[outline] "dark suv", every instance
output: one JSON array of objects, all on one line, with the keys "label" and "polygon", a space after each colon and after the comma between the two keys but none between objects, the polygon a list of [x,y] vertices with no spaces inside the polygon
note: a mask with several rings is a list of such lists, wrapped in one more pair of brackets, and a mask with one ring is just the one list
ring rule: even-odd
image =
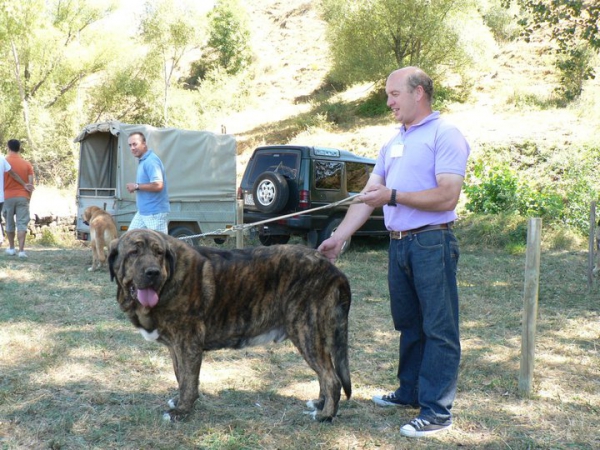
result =
[{"label": "dark suv", "polygon": [[[372,159],[358,156],[347,151],[329,148],[287,145],[265,146],[256,148],[246,167],[237,196],[244,202],[244,224],[251,224],[273,218],[290,215],[277,221],[257,225],[258,236],[263,245],[287,243],[292,235],[302,236],[310,247],[316,247],[333,233],[343,218],[350,204],[344,203],[332,208],[326,208],[300,215],[292,215],[294,213],[316,208],[336,202],[358,193],[363,189],[376,161]],[[377,208],[365,224],[354,235],[381,236],[389,234],[384,225],[382,208]]]}]

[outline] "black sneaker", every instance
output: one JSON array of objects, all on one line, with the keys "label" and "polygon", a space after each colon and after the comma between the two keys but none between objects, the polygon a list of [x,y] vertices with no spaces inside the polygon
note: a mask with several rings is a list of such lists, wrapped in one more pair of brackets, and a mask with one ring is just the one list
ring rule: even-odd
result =
[{"label": "black sneaker", "polygon": [[379,406],[386,407],[391,406],[404,407],[417,408],[420,406],[417,404],[411,404],[403,402],[396,396],[395,391],[387,395],[377,396],[372,396],[372,401]]},{"label": "black sneaker", "polygon": [[432,424],[427,420],[419,418],[415,418],[408,423],[404,425],[400,428],[400,434],[407,437],[425,437],[451,428],[452,424],[450,421],[444,424]]}]

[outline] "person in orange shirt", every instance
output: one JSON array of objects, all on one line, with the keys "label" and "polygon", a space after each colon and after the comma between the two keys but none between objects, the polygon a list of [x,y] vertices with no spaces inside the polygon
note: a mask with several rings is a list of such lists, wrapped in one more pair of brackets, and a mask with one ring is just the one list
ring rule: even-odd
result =
[{"label": "person in orange shirt", "polygon": [[[12,177],[20,184],[25,188],[30,189],[26,183],[20,177],[20,176],[13,171],[12,168],[3,155],[0,155],[0,174],[8,173]],[[2,211],[4,202],[4,176],[0,176],[0,211]],[[1,219],[0,221],[0,246],[4,240],[4,232]]]},{"label": "person in orange shirt", "polygon": [[21,147],[20,141],[12,139],[7,142],[8,152],[6,160],[10,165],[12,169],[21,179],[26,181],[25,187],[12,177],[5,173],[4,176],[4,194],[5,200],[2,213],[6,222],[6,234],[9,242],[9,246],[6,250],[6,255],[15,255],[15,235],[17,236],[19,249],[18,254],[19,258],[27,258],[24,248],[26,235],[30,218],[30,213],[29,206],[33,184],[34,171],[32,165],[19,154]]}]

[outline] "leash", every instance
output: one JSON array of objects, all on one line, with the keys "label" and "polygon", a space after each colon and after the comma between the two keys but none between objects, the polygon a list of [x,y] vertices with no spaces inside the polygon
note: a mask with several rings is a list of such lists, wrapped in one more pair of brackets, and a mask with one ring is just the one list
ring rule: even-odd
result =
[{"label": "leash", "polygon": [[268,223],[281,220],[288,218],[306,214],[321,210],[333,208],[342,204],[353,201],[362,194],[355,194],[346,198],[329,204],[314,208],[284,215],[248,224],[242,224],[234,226],[230,228],[217,230],[210,232],[189,236],[180,237],[177,239],[183,240],[194,239],[212,235],[222,235],[248,229],[254,227]]}]

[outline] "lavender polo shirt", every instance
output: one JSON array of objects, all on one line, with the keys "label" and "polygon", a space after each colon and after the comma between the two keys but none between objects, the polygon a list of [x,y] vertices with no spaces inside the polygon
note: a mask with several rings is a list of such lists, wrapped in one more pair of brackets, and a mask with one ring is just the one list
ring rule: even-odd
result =
[{"label": "lavender polo shirt", "polygon": [[[412,192],[430,189],[437,187],[436,175],[446,173],[465,176],[467,159],[470,152],[470,147],[461,132],[453,125],[440,118],[440,114],[437,110],[416,125],[411,126],[407,132],[402,125],[399,132],[383,146],[379,153],[373,173],[383,177],[385,186],[404,192]],[[399,204],[395,207],[383,206],[386,229],[393,231],[404,231],[428,225],[442,224],[455,220],[457,216],[455,210],[438,212],[424,211]]]}]

